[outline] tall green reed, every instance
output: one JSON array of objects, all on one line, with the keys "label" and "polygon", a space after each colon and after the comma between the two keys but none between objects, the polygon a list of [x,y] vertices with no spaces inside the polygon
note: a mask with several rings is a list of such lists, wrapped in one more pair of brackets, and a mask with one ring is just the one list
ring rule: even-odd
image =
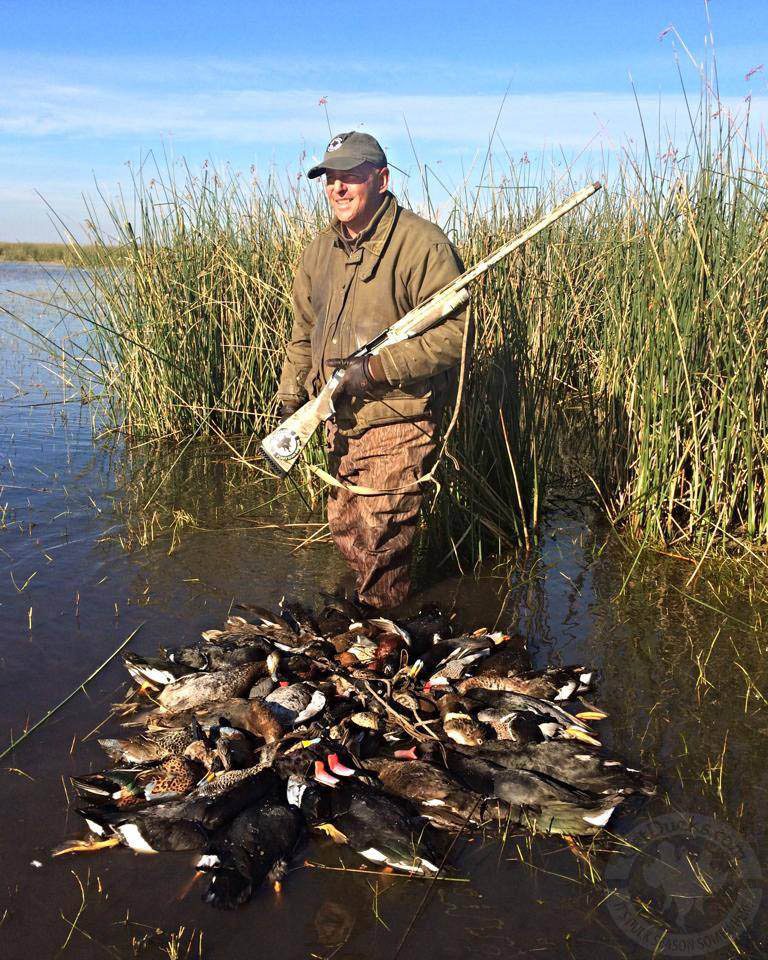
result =
[{"label": "tall green reed", "polygon": [[[705,86],[685,152],[629,154],[598,196],[483,277],[473,288],[471,351],[456,421],[439,473],[440,488],[431,505],[428,533],[439,548],[475,557],[532,542],[550,492],[565,474],[587,476],[611,517],[645,539],[704,551],[768,544],[766,358],[768,354],[768,229],[763,136],[726,116]],[[291,324],[291,277],[302,248],[325,221],[325,207],[304,182],[247,181],[230,171],[155,169],[150,179],[146,167],[134,177],[130,198],[92,211],[93,237],[70,309],[89,320],[89,354],[101,376],[106,414],[132,438],[164,438],[180,443],[215,436],[251,459],[257,438],[274,424],[274,396]],[[468,265],[489,252],[566,192],[562,185],[526,164],[510,162],[504,171],[489,164],[478,191],[456,193],[445,223]],[[299,478],[312,495],[320,494],[307,471]],[[319,443],[311,453],[316,462],[323,456]],[[579,185],[587,174],[571,172]]]}]

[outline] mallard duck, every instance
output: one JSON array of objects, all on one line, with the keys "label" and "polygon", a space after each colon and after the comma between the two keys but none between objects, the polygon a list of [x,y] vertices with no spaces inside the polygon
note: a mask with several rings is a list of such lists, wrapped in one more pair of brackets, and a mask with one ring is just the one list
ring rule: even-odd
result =
[{"label": "mallard duck", "polygon": [[288,861],[300,838],[303,827],[303,817],[297,808],[273,797],[267,797],[237,815],[231,823],[214,836],[195,867],[211,877],[202,899],[219,909],[232,909],[248,901],[257,887],[266,879],[278,884],[285,873]]},{"label": "mallard duck", "polygon": [[288,802],[300,808],[311,827],[330,836],[335,842],[347,844],[361,856],[374,864],[391,867],[398,871],[431,877],[438,872],[434,854],[424,840],[420,838],[407,811],[393,799],[348,779],[333,788],[327,789],[315,786],[302,777],[291,776],[288,780]]},{"label": "mallard duck", "polygon": [[94,774],[70,778],[73,786],[81,797],[94,801],[113,802],[116,806],[124,808],[145,800],[183,796],[193,790],[204,774],[204,768],[190,759],[174,755],[149,768],[125,770],[115,769]]},{"label": "mallard duck", "polygon": [[137,810],[125,810],[107,805],[77,809],[92,832],[101,839],[112,837],[137,852],[151,853],[163,851],[203,849],[208,840],[209,832],[221,826],[246,807],[256,802],[269,792],[275,790],[279,782],[273,770],[258,768],[252,770],[227,772],[209,783],[204,783],[183,799],[151,803]]}]

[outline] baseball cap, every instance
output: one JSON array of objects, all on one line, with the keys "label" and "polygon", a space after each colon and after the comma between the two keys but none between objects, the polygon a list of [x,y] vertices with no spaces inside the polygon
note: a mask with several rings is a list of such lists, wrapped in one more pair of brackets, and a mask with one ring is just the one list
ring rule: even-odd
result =
[{"label": "baseball cap", "polygon": [[387,160],[383,150],[376,139],[368,134],[356,131],[352,131],[335,135],[328,144],[322,162],[308,170],[307,178],[315,178],[324,173],[326,169],[345,171],[350,170],[365,162],[369,162],[378,168],[387,167]]}]

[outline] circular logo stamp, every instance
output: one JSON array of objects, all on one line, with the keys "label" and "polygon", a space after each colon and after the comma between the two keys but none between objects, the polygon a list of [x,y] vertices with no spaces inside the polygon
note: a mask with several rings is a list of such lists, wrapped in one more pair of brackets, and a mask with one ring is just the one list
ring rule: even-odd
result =
[{"label": "circular logo stamp", "polygon": [[607,908],[614,922],[627,937],[654,955],[688,957],[703,956],[730,945],[750,926],[757,912],[762,894],[762,872],[755,853],[745,839],[726,824],[709,817],[692,814],[670,813],[637,825],[625,837],[627,848],[612,855],[606,867],[604,878],[612,894],[607,901]]},{"label": "circular logo stamp", "polygon": [[338,149],[344,141],[345,137],[340,135],[333,138],[328,144],[326,150],[328,152],[332,152]]},{"label": "circular logo stamp", "polygon": [[273,450],[276,455],[282,458],[291,459],[297,452],[299,448],[299,438],[295,433],[287,428],[279,428],[275,433],[273,438],[274,444]]}]

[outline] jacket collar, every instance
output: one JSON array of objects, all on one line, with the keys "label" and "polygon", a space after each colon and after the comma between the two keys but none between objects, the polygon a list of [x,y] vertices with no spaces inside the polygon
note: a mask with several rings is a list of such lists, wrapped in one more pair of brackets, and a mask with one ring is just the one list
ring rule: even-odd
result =
[{"label": "jacket collar", "polygon": [[[363,280],[369,279],[375,271],[377,264],[394,228],[399,208],[397,201],[393,194],[387,191],[382,202],[365,229],[355,239],[351,245],[352,250],[365,249],[371,256],[365,258],[366,264],[361,276]],[[345,248],[350,249],[350,240],[343,236],[341,223],[334,217],[331,222],[330,228],[336,236],[335,242]]]}]

